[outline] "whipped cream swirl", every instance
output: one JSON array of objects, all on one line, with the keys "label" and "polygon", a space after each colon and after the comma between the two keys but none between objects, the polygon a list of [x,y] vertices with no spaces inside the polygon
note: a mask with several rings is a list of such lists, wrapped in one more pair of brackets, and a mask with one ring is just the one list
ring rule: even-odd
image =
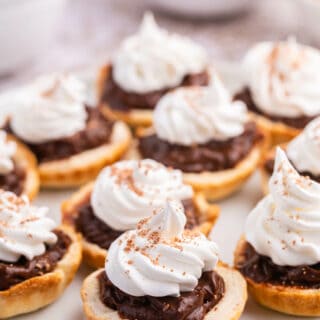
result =
[{"label": "whipped cream swirl", "polygon": [[296,169],[300,172],[309,172],[316,176],[320,175],[320,118],[316,118],[316,119],[309,123],[302,132],[287,145],[286,153]]},{"label": "whipped cream swirl", "polygon": [[183,184],[182,171],[167,168],[163,165],[153,160],[146,159],[139,161],[132,160],[128,161],[121,161],[105,168],[100,174],[95,183],[91,196],[91,203],[95,215],[103,221],[113,229],[123,231],[135,228],[136,224],[143,218],[150,216],[150,212],[154,209],[162,206],[168,199],[177,200],[182,200],[192,198],[193,192],[191,186]]},{"label": "whipped cream swirl", "polygon": [[299,175],[289,162],[284,152],[279,147],[277,150],[274,171],[269,183],[270,194],[263,199],[249,215],[246,224],[245,232],[247,241],[252,245],[259,254],[270,257],[275,264],[280,265],[294,266],[305,265],[312,265],[320,262],[320,184],[313,181],[308,178]]},{"label": "whipped cream swirl", "polygon": [[156,133],[158,137],[171,143],[176,144],[189,146],[195,144],[202,144],[212,140],[225,140],[239,135],[243,133],[245,124],[248,120],[246,105],[239,101],[233,102],[229,94],[224,87],[219,79],[215,77],[212,83],[209,87],[185,87],[177,89],[163,96],[158,103],[155,110],[153,120]]},{"label": "whipped cream swirl", "polygon": [[154,297],[173,296],[178,296],[183,292],[192,291],[196,286],[203,272],[213,270],[218,262],[217,249],[216,244],[210,241],[202,234],[198,232],[184,231],[186,219],[181,202],[171,201],[156,212],[153,216],[141,221],[136,230],[128,231],[113,242],[109,250],[105,268],[108,277],[113,284],[124,292],[133,296],[142,296],[149,295]]},{"label": "whipped cream swirl", "polygon": [[287,117],[314,116],[320,113],[320,74],[318,71],[320,68],[320,51],[310,47],[299,44],[292,40],[277,43],[267,42],[261,43],[253,47],[246,56],[244,64],[247,73],[248,85],[251,91],[254,101],[259,109],[270,115]]},{"label": "whipped cream swirl", "polygon": [[113,77],[116,83],[122,88],[127,91],[141,94],[163,89],[174,87],[182,83],[183,78],[187,75],[203,72],[208,66],[208,58],[204,49],[186,37],[174,34],[170,34],[165,30],[159,28],[156,23],[152,14],[146,13],[138,34],[131,36],[124,41],[113,59]]},{"label": "whipped cream swirl", "polygon": [[76,78],[70,75],[64,74],[54,74],[39,78],[32,84],[22,89],[19,93],[19,99],[13,100],[16,105],[11,116],[11,127],[15,134],[25,141],[36,144],[70,136],[84,129],[86,125],[87,115],[85,104],[86,97],[84,84]]},{"label": "whipped cream swirl", "polygon": [[14,166],[13,157],[16,151],[16,143],[12,141],[8,141],[6,132],[2,130],[0,130],[0,175],[4,175],[9,173],[9,172],[13,170]]},{"label": "whipped cream swirl", "polygon": [[46,249],[46,244],[50,245],[56,243],[58,237],[51,231],[56,227],[56,223],[51,219],[47,217],[48,209],[44,207],[38,208],[31,206],[27,197],[26,196],[18,197],[13,193],[0,190],[0,260],[13,263],[19,260],[22,255],[29,260],[31,260],[35,257],[44,253]]}]

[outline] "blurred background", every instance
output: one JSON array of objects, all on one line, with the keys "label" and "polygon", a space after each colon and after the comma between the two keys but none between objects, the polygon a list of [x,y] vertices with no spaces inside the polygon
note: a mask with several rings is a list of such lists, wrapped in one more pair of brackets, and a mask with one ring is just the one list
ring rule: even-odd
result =
[{"label": "blurred background", "polygon": [[212,58],[213,63],[237,63],[251,45],[258,41],[284,39],[294,35],[300,42],[320,47],[320,0],[142,0],[0,0],[0,91],[4,90],[29,80],[36,75],[52,71],[71,70],[80,70],[89,66],[97,65],[109,58],[125,36],[136,32],[144,11],[151,10],[155,13],[158,23],[164,28],[190,36],[206,47]]}]

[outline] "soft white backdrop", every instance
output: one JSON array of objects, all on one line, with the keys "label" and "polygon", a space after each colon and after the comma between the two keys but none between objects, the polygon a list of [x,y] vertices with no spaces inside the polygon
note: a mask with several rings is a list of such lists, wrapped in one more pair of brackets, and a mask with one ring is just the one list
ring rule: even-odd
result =
[{"label": "soft white backdrop", "polygon": [[[34,61],[27,64],[8,75],[0,77],[0,91],[29,80],[37,74],[51,71],[80,68],[88,65],[97,64],[106,59],[115,49],[123,37],[134,32],[138,27],[142,14],[148,8],[145,4],[146,0],[67,0],[67,5],[63,15],[60,20],[56,36],[51,45],[43,50]],[[300,3],[317,2],[317,0],[270,0],[266,1],[249,0],[252,8],[247,14],[233,19],[216,21],[208,20],[186,20],[156,12],[156,16],[161,26],[178,32],[187,34],[206,46],[213,61],[229,60],[241,58],[247,48],[257,41],[267,39],[284,39],[290,35],[296,35],[299,41],[320,46],[320,32],[318,37],[310,32],[311,27],[316,30],[318,23],[312,23],[308,13],[301,9]],[[12,52],[14,56],[20,52]],[[0,44],[0,60],[1,56],[1,42]],[[152,4],[152,0],[146,1]],[[33,41],[38,41],[35,37]]]}]

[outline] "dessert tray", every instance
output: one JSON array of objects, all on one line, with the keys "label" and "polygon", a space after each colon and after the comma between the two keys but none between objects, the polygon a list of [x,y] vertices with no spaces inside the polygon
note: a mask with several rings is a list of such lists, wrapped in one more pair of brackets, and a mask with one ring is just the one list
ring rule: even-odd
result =
[{"label": "dessert tray", "polygon": [[[221,253],[222,260],[230,264],[233,262],[233,254],[237,241],[242,233],[245,219],[249,212],[262,197],[259,175],[256,173],[244,186],[240,191],[226,199],[217,203],[221,206],[221,213],[217,223],[211,233],[211,238],[219,245]],[[83,265],[78,272],[74,280],[61,297],[55,303],[43,309],[33,313],[14,318],[18,320],[54,320],[58,319],[71,320],[80,320],[85,319],[82,310],[82,306],[80,296],[80,289],[83,280],[92,270]],[[58,222],[60,218],[60,206],[61,202],[69,197],[74,190],[53,191],[43,190],[35,201],[35,204],[49,206],[51,214]],[[249,298],[244,312],[241,318],[243,320],[265,319],[282,320],[286,320],[301,319],[301,317],[295,317],[287,316],[265,309],[257,304]],[[216,67],[224,81],[231,90],[235,90],[242,83],[240,66],[238,64],[226,62],[219,62]],[[88,84],[89,99],[94,99],[93,91],[95,68],[81,71],[80,76],[84,78]]]}]

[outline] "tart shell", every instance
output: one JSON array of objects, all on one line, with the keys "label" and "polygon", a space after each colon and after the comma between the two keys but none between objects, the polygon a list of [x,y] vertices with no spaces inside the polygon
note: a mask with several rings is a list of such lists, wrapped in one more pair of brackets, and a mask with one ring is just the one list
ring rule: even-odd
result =
[{"label": "tart shell", "polygon": [[[196,193],[193,198],[193,202],[197,208],[200,214],[200,220],[201,224],[194,229],[203,233],[207,236],[209,234],[219,215],[220,211],[219,207],[217,205],[209,203],[202,193]],[[89,198],[94,184],[93,182],[83,187],[62,204],[62,208],[63,222],[71,226],[76,231],[74,221],[77,215],[77,208],[84,200]],[[107,254],[107,250],[103,249],[97,245],[89,242],[83,237],[82,242],[83,246],[83,259],[86,264],[96,269],[104,266]]]},{"label": "tart shell", "polygon": [[[239,319],[243,311],[247,298],[247,290],[245,281],[239,272],[226,266],[221,264],[216,270],[219,275],[223,277],[225,285],[225,295],[216,306],[206,314],[204,320],[234,320]],[[102,303],[99,297],[99,283],[97,277],[102,270],[100,269],[88,276],[85,280],[82,287],[81,294],[85,314],[88,320],[125,320],[118,315],[118,312],[109,308]]]},{"label": "tart shell", "polygon": [[261,129],[268,134],[269,134],[270,138],[270,139],[269,143],[271,147],[287,142],[291,140],[299,134],[302,130],[287,125],[283,123],[270,120],[269,119],[265,117],[252,112],[250,112],[250,115]]},{"label": "tart shell", "polygon": [[37,167],[37,160],[33,154],[24,144],[20,142],[13,136],[8,134],[7,136],[7,140],[15,142],[16,146],[16,151],[13,157],[13,159],[18,166],[22,168],[25,172],[25,179],[23,187],[23,194],[27,195],[30,200],[33,200],[37,195],[39,190],[40,182],[39,175]]},{"label": "tart shell", "polygon": [[72,241],[65,255],[58,263],[54,270],[41,276],[33,277],[9,288],[8,290],[0,291],[0,319],[4,319],[10,317],[34,311],[43,307],[55,301],[62,293],[72,280],[81,262],[81,244],[80,237],[69,227],[65,226],[61,226],[57,229],[61,230],[70,237]]},{"label": "tart shell", "polygon": [[[243,184],[253,173],[263,160],[269,144],[269,137],[261,131],[263,135],[262,141],[255,145],[248,155],[233,168],[214,172],[205,171],[200,173],[183,173],[183,178],[185,183],[191,185],[196,192],[200,192],[210,201],[222,199],[230,195],[239,189]],[[141,159],[141,155],[137,147],[138,142],[136,140],[132,145],[131,149],[127,152],[125,158],[130,159]],[[136,130],[137,137],[152,133],[154,129],[148,128],[149,129],[140,128]]]},{"label": "tart shell", "polygon": [[114,125],[112,133],[109,142],[96,148],[88,150],[76,155],[60,160],[50,161],[40,164],[39,167],[41,186],[58,189],[61,188],[73,187],[85,184],[87,182],[94,179],[103,167],[116,161],[124,154],[129,147],[132,139],[130,130],[124,122],[117,121]]},{"label": "tart shell", "polygon": [[[260,304],[270,309],[286,314],[298,316],[307,316],[309,317],[320,316],[320,289],[300,289],[300,288],[264,283],[258,283],[247,277],[246,278],[248,286],[248,290],[252,297]],[[243,237],[238,243],[235,253],[235,265],[241,260],[246,242]]]}]

